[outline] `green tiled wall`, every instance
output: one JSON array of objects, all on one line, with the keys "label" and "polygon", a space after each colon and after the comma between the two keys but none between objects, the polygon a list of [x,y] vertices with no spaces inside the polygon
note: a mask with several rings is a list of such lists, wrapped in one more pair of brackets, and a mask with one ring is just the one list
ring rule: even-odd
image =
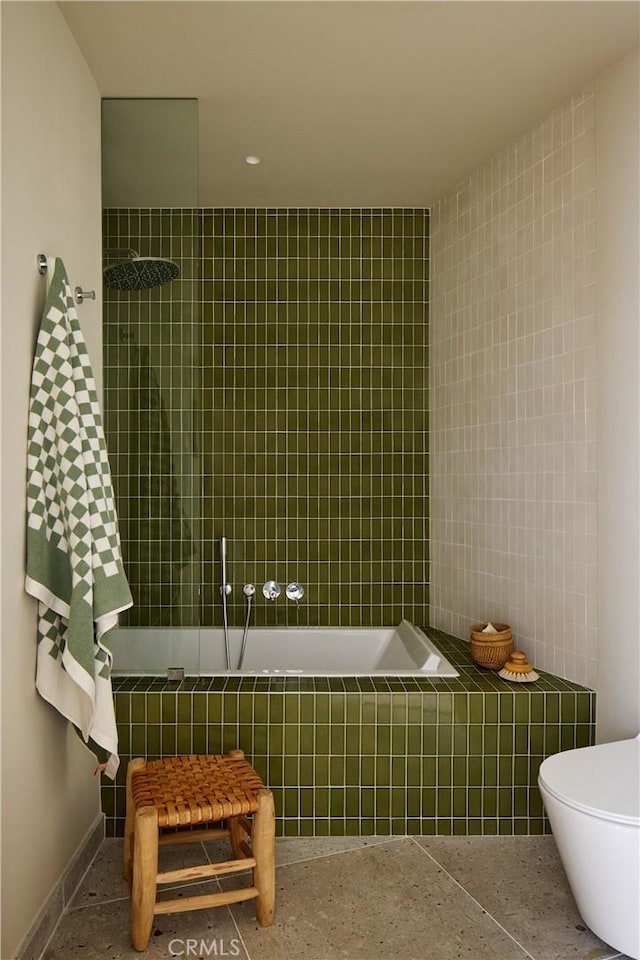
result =
[{"label": "green tiled wall", "polygon": [[[396,624],[402,617],[427,622],[427,314],[428,212],[424,210],[230,210],[203,210],[203,554],[205,571],[215,571],[218,537],[224,533],[229,541],[232,620],[241,624],[243,615],[242,583],[298,580],[308,592],[300,606],[282,600],[269,605],[259,594],[254,622],[335,625]],[[207,624],[219,616],[215,573],[204,579],[204,608]]]},{"label": "green tiled wall", "polygon": [[560,750],[589,745],[594,738],[595,693],[544,673],[536,684],[508,684],[471,663],[467,644],[431,629],[433,640],[460,671],[460,678],[449,680],[408,679],[200,678],[172,684],[156,678],[121,678],[114,681],[121,759],[116,785],[103,784],[103,806],[110,835],[123,832],[125,767],[131,756],[155,757],[179,753],[224,752],[240,746],[275,793],[279,833],[291,836],[401,834],[534,834],[548,831],[537,786],[537,771],[544,757]]},{"label": "green tiled wall", "polygon": [[[211,210],[196,211],[105,211],[105,245],[134,247],[170,255],[188,267],[187,279],[147,294],[110,293],[106,305],[107,347],[106,390],[108,441],[116,459],[115,479],[127,563],[136,603],[127,623],[220,624],[218,537],[229,538],[230,622],[243,623],[243,582],[301,581],[307,592],[299,606],[283,599],[271,605],[258,592],[253,622],[336,625],[397,624],[403,616],[419,623],[428,621],[428,507],[427,336],[428,210]],[[140,394],[130,387],[140,365],[150,367],[159,399],[174,416],[169,430],[140,418]],[[149,457],[136,461],[136,442],[145,449],[165,432],[181,457],[165,455],[160,467],[165,490],[149,500],[144,484]],[[194,599],[198,562],[202,589],[199,622]],[[189,518],[189,534],[184,533],[181,511]],[[140,352],[156,336],[150,356]]]}]

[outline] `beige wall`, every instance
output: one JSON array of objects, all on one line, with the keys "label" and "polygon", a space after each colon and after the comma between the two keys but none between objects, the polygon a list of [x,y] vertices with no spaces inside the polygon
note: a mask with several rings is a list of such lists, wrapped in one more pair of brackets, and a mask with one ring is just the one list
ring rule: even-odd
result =
[{"label": "beige wall", "polygon": [[604,741],[637,735],[640,728],[640,370],[639,239],[640,235],[639,62],[636,50],[441,199],[432,212],[431,399],[432,623],[463,636],[472,620],[499,616],[513,623],[518,641],[540,666],[598,689],[598,738]]},{"label": "beige wall", "polygon": [[[100,99],[95,83],[55,3],[12,2],[1,5],[2,53],[2,240],[1,361],[2,465],[1,473],[2,555],[1,630],[2,678],[2,958],[11,957],[99,812],[98,782],[93,776],[94,761],[67,724],[36,693],[34,685],[36,611],[34,602],[24,594],[25,462],[27,410],[32,353],[46,282],[36,272],[35,259],[39,251],[64,258],[72,283],[100,291]],[[101,365],[101,302],[83,304],[80,315],[97,375]]]},{"label": "beige wall", "polygon": [[578,682],[594,684],[597,670],[596,489],[596,155],[594,90],[585,90],[493,158],[432,209],[430,347],[431,616],[433,625],[465,637],[471,622],[493,618],[511,623],[518,643],[538,666]]},{"label": "beige wall", "polygon": [[640,172],[639,132],[640,98],[639,59],[637,50],[601,77],[597,85],[598,233],[599,259],[599,372],[600,376],[599,433],[599,519],[598,536],[599,600],[598,737],[604,741],[637,735],[640,730],[640,308],[639,298]]}]

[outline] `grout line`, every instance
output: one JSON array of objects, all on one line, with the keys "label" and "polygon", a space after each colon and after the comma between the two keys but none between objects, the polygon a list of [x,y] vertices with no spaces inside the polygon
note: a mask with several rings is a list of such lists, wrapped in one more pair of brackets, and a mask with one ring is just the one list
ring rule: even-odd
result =
[{"label": "grout line", "polygon": [[[219,891],[223,890],[219,878],[215,877],[208,880],[199,879],[195,879],[191,881],[183,881],[179,883],[166,885],[162,885],[161,889],[167,891],[186,888],[203,883],[215,883]],[[101,908],[107,905],[124,901],[129,901],[130,896],[123,896],[81,905],[73,908],[69,908],[68,913],[75,912],[89,908]],[[227,905],[227,909],[246,955],[246,960],[251,960],[250,955],[229,905]],[[209,863],[214,862],[209,855],[203,842],[200,842],[205,860]],[[64,911],[61,915],[61,920],[64,915]]]},{"label": "grout line", "polygon": [[[436,858],[433,854],[429,853],[428,850],[419,843],[419,839],[430,839],[430,837],[410,837],[438,866],[444,873],[448,876],[473,900],[481,907],[484,912],[514,940],[527,954],[532,960],[536,960],[518,940],[504,928],[496,918],[461,884],[456,880]],[[597,960],[627,960],[626,954],[615,952],[610,954],[603,955]],[[504,837],[503,839],[507,840],[511,839],[516,840],[521,838],[514,836],[512,837]],[[486,839],[495,839],[489,837]],[[546,958],[541,959],[546,960]]]},{"label": "grout line", "polygon": [[87,909],[105,906],[114,903],[129,900],[129,896],[125,895],[126,896],[116,897],[104,900],[98,900],[73,907],[68,908],[68,913],[77,912]]},{"label": "grout line", "polygon": [[[237,923],[230,904],[227,904],[226,908],[246,955],[246,960],[251,960],[250,955]],[[211,858],[207,850],[205,842],[201,840],[200,845],[202,846],[205,858],[210,863],[214,862]],[[216,878],[219,890],[222,891],[222,887],[220,882],[220,878]],[[239,873],[243,875],[244,871]],[[248,870],[252,868],[247,868]]]},{"label": "grout line", "polygon": [[[95,900],[95,901],[68,908],[68,912],[75,912],[89,908],[111,904],[130,899],[130,895],[126,895],[114,897],[104,900]],[[217,882],[217,878],[213,877],[208,879],[197,878],[192,880],[182,881],[176,883],[159,885],[159,890],[164,891],[168,891],[183,887],[188,887],[203,883]],[[209,864],[213,862],[209,856],[203,843],[199,842],[203,849],[203,853],[206,860]],[[111,840],[118,840],[122,838],[105,838]]]},{"label": "grout line", "polygon": [[[237,923],[235,917],[231,908],[231,904],[227,904],[226,909],[246,955],[246,960],[251,960],[250,955]],[[200,845],[202,846],[205,858],[210,863],[214,862],[211,858],[207,850],[205,842],[201,840]],[[216,882],[220,891],[224,890],[223,889],[218,876]],[[238,874],[242,877],[244,870]],[[247,868],[248,870],[252,868]]]},{"label": "grout line", "polygon": [[444,868],[444,866],[423,847],[418,842],[415,837],[410,837],[413,841],[426,856],[469,898],[521,949],[530,960],[536,960],[536,958],[511,933],[484,907],[482,903],[475,898],[457,879]]},{"label": "grout line", "polygon": [[246,956],[246,960],[251,960],[251,957],[235,917],[232,908],[231,910],[231,905],[227,905],[227,909],[232,921],[239,939],[245,952]]},{"label": "grout line", "polygon": [[[171,891],[184,887],[185,888],[201,884],[217,882],[217,877],[212,877],[208,878],[197,878],[190,880],[185,880],[170,884],[166,884],[158,885],[158,892]],[[99,900],[69,908],[69,912],[75,912],[86,909],[110,904],[130,900],[130,895],[124,895],[104,900]]]},{"label": "grout line", "polygon": [[[285,867],[318,859],[324,859],[334,856],[339,856],[360,851],[366,849],[371,849],[374,847],[385,845],[399,841],[409,839],[408,835],[394,835],[394,836],[382,839],[379,842],[360,845],[341,850],[330,851],[309,856],[301,857],[300,859],[288,861],[280,864],[276,863],[276,869],[281,869]],[[324,837],[320,838],[279,838],[282,839],[320,839],[325,840],[331,838]]]}]

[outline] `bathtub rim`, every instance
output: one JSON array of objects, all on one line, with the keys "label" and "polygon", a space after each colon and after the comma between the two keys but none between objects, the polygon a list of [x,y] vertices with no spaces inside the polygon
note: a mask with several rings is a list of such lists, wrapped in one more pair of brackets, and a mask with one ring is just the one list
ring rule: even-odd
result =
[{"label": "bathtub rim", "polygon": [[[201,677],[231,679],[261,679],[348,678],[376,678],[453,679],[460,676],[460,672],[448,659],[433,639],[421,628],[403,618],[397,626],[378,626],[356,627],[339,626],[331,627],[317,625],[300,627],[277,625],[252,627],[249,634],[249,643],[253,634],[287,632],[309,634],[329,633],[387,634],[389,639],[402,631],[411,630],[416,640],[430,653],[436,653],[438,660],[437,668],[424,669],[415,667],[390,667],[341,670],[319,669],[305,670],[281,668],[269,669],[208,669],[206,663],[201,663],[200,644],[203,634],[210,633],[222,639],[222,627],[126,627],[113,629],[107,637],[107,643],[114,653],[113,678],[129,676],[136,677],[166,677],[168,667],[184,666],[184,677]],[[118,666],[119,638],[137,633],[146,635],[159,634],[166,640],[171,633],[178,641],[197,640],[197,657],[194,650],[177,652],[175,659],[160,667],[151,667],[147,664]],[[242,633],[242,627],[235,627],[230,630],[231,643],[239,646]],[[431,656],[425,655],[425,665]],[[178,658],[185,659],[185,663],[178,662]]]}]

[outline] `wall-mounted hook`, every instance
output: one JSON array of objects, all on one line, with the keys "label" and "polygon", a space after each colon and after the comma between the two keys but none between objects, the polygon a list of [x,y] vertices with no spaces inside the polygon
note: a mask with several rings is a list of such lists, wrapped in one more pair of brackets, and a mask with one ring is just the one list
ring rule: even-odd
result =
[{"label": "wall-mounted hook", "polygon": [[74,290],[75,299],[78,304],[82,304],[86,299],[96,300],[96,294],[95,290],[85,291],[80,286],[76,286]]}]

